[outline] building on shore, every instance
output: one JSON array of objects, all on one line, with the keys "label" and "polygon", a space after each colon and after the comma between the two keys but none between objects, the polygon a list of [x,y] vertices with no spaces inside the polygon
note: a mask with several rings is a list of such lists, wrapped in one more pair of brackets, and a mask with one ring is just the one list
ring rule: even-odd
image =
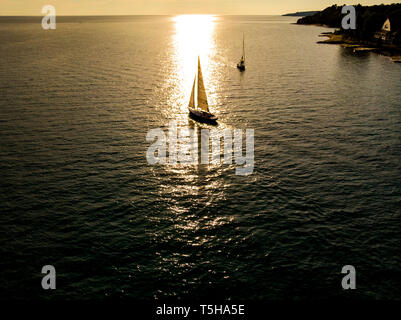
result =
[{"label": "building on shore", "polygon": [[387,19],[384,23],[381,30],[377,32],[374,34],[374,38],[379,42],[383,44],[392,44],[394,39],[394,36],[392,32],[390,19]]}]

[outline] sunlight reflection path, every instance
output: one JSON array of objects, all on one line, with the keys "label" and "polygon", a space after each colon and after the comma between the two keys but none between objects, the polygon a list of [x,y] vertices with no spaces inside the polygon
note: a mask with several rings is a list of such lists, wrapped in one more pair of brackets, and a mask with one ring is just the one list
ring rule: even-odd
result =
[{"label": "sunlight reflection path", "polygon": [[[195,130],[198,144],[200,147],[200,128],[211,128],[200,124],[189,119],[187,106],[190,98],[191,90],[197,68],[198,55],[200,57],[209,103],[213,109],[216,99],[216,94],[220,80],[216,71],[217,67],[215,60],[216,49],[215,38],[215,29],[218,18],[210,15],[183,15],[172,18],[174,25],[174,33],[172,39],[171,65],[167,66],[168,73],[165,89],[167,93],[166,105],[162,109],[168,120],[176,122],[178,131],[191,129]],[[218,216],[211,215],[211,211],[217,202],[225,199],[224,172],[228,170],[233,171],[233,167],[219,164],[199,165],[177,163],[164,166],[161,171],[155,168],[154,175],[160,175],[160,197],[164,198],[170,210],[171,215],[167,215],[162,218],[173,221],[177,232],[182,233],[183,239],[188,235],[188,230],[217,228],[222,224],[227,223],[226,219]],[[191,245],[200,245],[206,239],[199,239]],[[177,141],[179,150],[184,146],[181,145],[189,141]],[[218,130],[224,129],[224,125],[219,125]],[[169,129],[167,122],[164,129]]]},{"label": "sunlight reflection path", "polygon": [[203,74],[205,79],[208,94],[211,99],[210,92],[214,92],[212,77],[212,70],[211,65],[215,50],[214,36],[216,17],[208,15],[183,15],[173,18],[175,25],[175,33],[174,40],[175,54],[173,57],[173,63],[175,66],[175,90],[171,97],[173,105],[182,110],[175,110],[186,113],[192,85],[197,67],[197,57],[200,56]]}]

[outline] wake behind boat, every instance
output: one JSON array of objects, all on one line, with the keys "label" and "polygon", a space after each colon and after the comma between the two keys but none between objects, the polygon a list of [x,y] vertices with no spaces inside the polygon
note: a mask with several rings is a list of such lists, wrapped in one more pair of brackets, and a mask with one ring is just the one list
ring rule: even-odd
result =
[{"label": "wake behind boat", "polygon": [[[201,69],[200,59],[198,56],[198,70],[194,80],[190,100],[188,107],[189,112],[191,117],[195,120],[201,122],[205,122],[213,124],[217,123],[218,118],[210,112],[208,103],[207,98],[206,90],[205,89],[203,77]],[[195,104],[196,84],[197,82],[197,108]]]}]

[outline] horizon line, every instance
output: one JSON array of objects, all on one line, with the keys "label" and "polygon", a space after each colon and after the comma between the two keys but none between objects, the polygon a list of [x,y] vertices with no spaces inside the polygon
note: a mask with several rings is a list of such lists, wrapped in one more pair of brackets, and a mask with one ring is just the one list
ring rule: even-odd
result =
[{"label": "horizon line", "polygon": [[[282,16],[288,14],[293,14],[293,11],[292,13],[276,14],[219,14],[193,13],[188,13],[166,14],[112,14],[100,15],[96,14],[74,15],[55,15],[58,17],[90,17],[97,16],[95,17],[122,16],[168,16],[191,15],[198,15],[221,16]],[[1,15],[0,13],[0,17],[44,17],[44,15]],[[311,10],[314,11],[319,11],[317,10]]]}]

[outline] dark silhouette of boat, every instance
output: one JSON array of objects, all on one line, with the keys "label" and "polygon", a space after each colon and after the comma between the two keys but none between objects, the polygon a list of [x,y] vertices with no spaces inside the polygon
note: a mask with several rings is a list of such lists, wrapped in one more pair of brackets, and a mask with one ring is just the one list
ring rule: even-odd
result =
[{"label": "dark silhouette of boat", "polygon": [[[218,118],[210,112],[208,103],[207,98],[206,90],[205,89],[203,77],[201,69],[200,59],[198,56],[198,68],[197,73],[195,77],[192,89],[190,101],[188,107],[189,112],[191,118],[197,121],[206,123],[217,124]],[[195,95],[197,91],[197,106],[195,106]]]}]

